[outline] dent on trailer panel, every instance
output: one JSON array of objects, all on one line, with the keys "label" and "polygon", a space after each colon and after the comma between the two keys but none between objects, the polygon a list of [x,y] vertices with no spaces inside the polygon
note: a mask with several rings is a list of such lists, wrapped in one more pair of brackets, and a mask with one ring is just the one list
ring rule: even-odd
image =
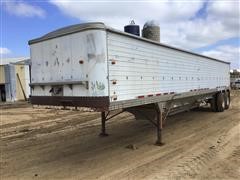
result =
[{"label": "dent on trailer panel", "polygon": [[72,81],[73,78],[72,73],[72,65],[71,48],[71,41],[70,36],[63,36],[59,39],[59,43],[57,47],[55,46],[56,50],[57,48],[58,50],[60,61],[60,68],[61,80],[68,81]]},{"label": "dent on trailer panel", "polygon": [[88,61],[86,44],[87,44],[86,36],[87,32],[81,32],[83,33],[78,33],[70,35],[69,34],[71,41],[71,49],[72,67],[72,74],[73,80],[83,81],[88,79],[87,75],[87,71]]},{"label": "dent on trailer panel", "polygon": [[[58,77],[57,74],[58,74],[57,72],[58,70],[57,69],[53,69],[54,66],[53,65],[55,60],[53,56],[54,55],[52,51],[52,47],[51,42],[53,40],[49,40],[41,43],[42,51],[42,58],[41,73],[40,82],[45,82],[56,81]],[[31,70],[35,70],[34,68]]]},{"label": "dent on trailer panel", "polygon": [[108,77],[107,64],[107,58],[106,51],[107,53],[106,40],[106,33],[107,32],[103,31],[92,30],[92,33],[90,33],[86,36],[87,40],[87,44],[88,64],[87,73],[89,80],[89,88],[91,96],[108,96],[108,82],[107,75]]},{"label": "dent on trailer panel", "polygon": [[71,53],[69,37],[60,37],[58,38],[52,39],[45,41],[42,42],[43,49],[44,63],[43,62],[44,70],[44,78],[44,82],[58,82],[62,81],[71,80]]},{"label": "dent on trailer panel", "polygon": [[41,82],[41,80],[42,76],[41,78],[42,73],[41,71],[43,58],[42,49],[42,44],[40,43],[35,43],[37,44],[33,44],[30,46],[31,56],[31,81],[32,83]]},{"label": "dent on trailer panel", "polygon": [[[87,95],[94,96],[107,96],[107,90],[106,92],[107,82],[107,75],[106,44],[105,46],[106,33],[103,31],[90,30],[92,31],[86,31],[79,33],[73,34],[71,35],[72,45],[71,43],[72,51],[72,57],[73,67],[72,65],[73,73],[73,80],[77,79],[83,81],[88,81],[88,88],[89,94]],[[81,88],[78,86],[74,86],[75,90]],[[86,95],[86,92],[83,92],[83,95]],[[75,93],[72,94],[75,95]]]}]

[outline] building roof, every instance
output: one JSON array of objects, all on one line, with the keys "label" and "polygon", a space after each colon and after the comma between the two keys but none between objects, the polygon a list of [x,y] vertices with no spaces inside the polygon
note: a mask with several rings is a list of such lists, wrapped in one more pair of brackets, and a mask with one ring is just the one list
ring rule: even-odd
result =
[{"label": "building roof", "polygon": [[161,43],[148,39],[128,33],[106,26],[104,23],[100,22],[93,22],[91,23],[86,23],[73,25],[58,29],[47,34],[39,38],[34,39],[29,41],[28,43],[29,45],[43,41],[54,38],[63,36],[69,34],[77,33],[78,32],[87,30],[98,29],[108,31],[126,36],[153,44],[167,48],[183,52],[201,57],[210,59],[216,61],[228,64],[230,64],[230,62],[228,62],[214,58],[210,57],[200,54],[186,50],[178,48]]},{"label": "building roof", "polygon": [[0,65],[14,64],[18,64],[29,65],[30,63],[30,58],[28,57],[18,57],[14,58],[4,58],[0,59]]}]

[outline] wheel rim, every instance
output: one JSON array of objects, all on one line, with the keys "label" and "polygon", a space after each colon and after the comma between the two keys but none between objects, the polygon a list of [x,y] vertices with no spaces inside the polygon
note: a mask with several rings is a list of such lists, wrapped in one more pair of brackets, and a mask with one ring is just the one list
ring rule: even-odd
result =
[{"label": "wheel rim", "polygon": [[225,108],[225,101],[222,101],[222,108]]},{"label": "wheel rim", "polygon": [[230,104],[229,97],[227,95],[226,105],[228,106]]}]

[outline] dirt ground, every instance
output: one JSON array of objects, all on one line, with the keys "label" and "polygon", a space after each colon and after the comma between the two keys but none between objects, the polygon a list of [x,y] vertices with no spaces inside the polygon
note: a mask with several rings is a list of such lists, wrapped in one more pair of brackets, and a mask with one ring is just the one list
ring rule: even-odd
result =
[{"label": "dirt ground", "polygon": [[[107,130],[110,136],[104,138],[98,137],[100,129],[100,114],[95,112],[84,112],[68,110],[37,109],[25,104],[1,106],[1,122],[0,131],[1,137],[0,146],[1,150],[0,169],[0,179],[97,179],[95,178],[103,179],[238,179],[240,176],[240,91],[234,91],[232,97],[232,103],[230,109],[221,113],[214,113],[204,107],[200,110],[181,113],[168,118],[163,133],[165,145],[160,147],[154,145],[156,138],[156,130],[148,121],[142,120],[135,120],[133,116],[128,113],[124,113],[107,122]],[[125,148],[131,145],[135,148]]]}]

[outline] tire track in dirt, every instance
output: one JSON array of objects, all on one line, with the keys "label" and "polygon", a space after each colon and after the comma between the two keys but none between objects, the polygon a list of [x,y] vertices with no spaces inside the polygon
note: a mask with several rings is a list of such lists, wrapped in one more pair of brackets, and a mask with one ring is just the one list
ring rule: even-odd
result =
[{"label": "tire track in dirt", "polygon": [[[227,148],[228,142],[230,140],[231,135],[230,135],[233,130],[235,132],[235,136],[239,136],[238,127],[235,127],[231,129],[231,132],[226,131],[219,137],[215,143],[206,150],[202,151],[198,153],[194,153],[194,154],[190,156],[186,156],[186,157],[180,160],[180,161],[181,162],[176,165],[172,166],[163,173],[153,176],[154,179],[183,179],[196,178],[200,173],[202,171],[207,167],[214,163],[217,159],[219,154]],[[240,153],[240,149],[236,148],[238,149],[233,150],[232,155],[232,156],[239,155]],[[193,150],[188,153],[197,152],[197,150]]]},{"label": "tire track in dirt", "polygon": [[240,146],[237,146],[235,150],[232,152],[231,156],[235,157],[240,158]]},{"label": "tire track in dirt", "polygon": [[[76,131],[80,132],[75,135],[73,135],[77,137],[92,134],[91,129],[95,131],[97,129],[98,132],[100,132],[100,119],[99,114],[91,114],[87,116],[84,116],[80,119],[76,117],[68,116],[66,121],[62,121],[58,119],[55,119],[56,123],[50,126],[46,126],[46,123],[39,124],[42,126],[32,127],[30,127],[30,131],[17,133],[13,132],[12,131],[13,135],[7,135],[1,139],[3,140],[1,144],[8,144],[9,142],[13,143],[23,139],[29,139],[31,144],[28,144],[27,146],[36,144],[30,141],[33,140],[37,138],[39,138],[39,136],[49,136],[52,134],[64,134],[66,135],[62,136],[63,141],[64,139],[68,139],[69,137],[68,133],[72,132],[71,135]],[[118,121],[118,125],[120,125],[121,121],[128,121],[132,120],[133,116],[130,114],[125,114],[121,116],[125,118],[124,119],[120,121]],[[108,126],[112,126],[112,123],[115,127],[115,122],[114,121],[110,121],[109,123],[108,121]],[[22,148],[26,146],[24,146],[19,147]]]},{"label": "tire track in dirt", "polygon": [[[45,118],[40,118],[37,124],[33,124],[30,126],[21,127],[17,126],[13,130],[1,132],[1,139],[4,141],[10,141],[14,139],[15,140],[22,138],[28,137],[29,136],[33,137],[35,135],[45,134],[54,133],[58,133],[59,131],[63,131],[68,130],[70,127],[72,130],[77,128],[77,129],[86,131],[89,128],[95,128],[96,126],[100,126],[100,118],[99,114],[89,114],[84,116],[84,114],[82,113],[83,116],[80,118],[75,115],[69,115],[67,116],[67,120],[62,120],[62,116],[59,115],[50,121],[43,119]],[[125,120],[132,118],[132,115],[126,115],[124,116]],[[108,125],[112,124],[112,122],[111,121]]]},{"label": "tire track in dirt", "polygon": [[[0,129],[4,129],[8,128],[15,127],[22,125],[24,125],[36,122],[52,121],[63,116],[68,116],[72,114],[80,115],[84,115],[88,113],[78,111],[80,112],[78,113],[80,114],[76,114],[76,113],[71,111],[67,111],[63,113],[62,112],[60,113],[56,111],[42,111],[38,112],[35,112],[30,114],[29,116],[33,117],[32,118],[31,120],[25,120],[18,122],[11,123],[2,125],[1,124]],[[48,116],[38,116],[39,112],[40,113],[48,114]],[[20,112],[19,115],[26,113],[24,110],[21,114]],[[15,112],[11,112],[11,113],[16,115]],[[10,113],[6,113],[7,116]]]},{"label": "tire track in dirt", "polygon": [[[239,124],[240,111],[234,99],[233,101],[234,105],[230,110],[223,113],[201,112],[192,112],[181,114],[171,117],[163,131],[163,136],[166,141],[165,146],[159,147],[153,146],[155,139],[155,128],[145,121],[135,122],[133,116],[125,113],[108,122],[107,129],[112,135],[107,138],[98,138],[97,135],[100,130],[100,116],[86,117],[86,114],[80,118],[70,114],[63,116],[64,120],[51,118],[56,124],[46,121],[42,122],[42,129],[52,129],[53,131],[42,133],[38,129],[39,123],[32,123],[31,126],[35,132],[25,132],[26,136],[22,138],[5,139],[6,146],[1,149],[3,153],[3,158],[0,162],[1,170],[4,179],[29,179],[36,178],[33,174],[38,174],[37,178],[48,179],[94,179],[98,178],[107,179],[164,179],[177,178],[182,175],[179,179],[186,179],[201,178],[205,173],[204,169],[211,167],[211,164],[217,161],[220,154],[224,154],[228,145],[229,130]],[[229,154],[232,159],[237,159],[239,152],[238,150],[232,150]],[[134,143],[139,149],[133,151],[125,148],[130,143]],[[65,127],[53,129],[60,124]]]},{"label": "tire track in dirt", "polygon": [[200,173],[201,170],[208,165],[209,165],[209,162],[216,158],[218,152],[222,150],[223,147],[219,146],[215,147],[214,145],[214,147],[210,147],[209,149],[198,154],[192,155],[193,156],[188,156],[181,160],[182,162],[178,164],[175,166],[171,167],[171,170],[168,170],[165,174],[161,174],[161,176],[160,177],[164,179],[170,177],[174,179],[176,179],[180,177],[183,178],[193,178]]},{"label": "tire track in dirt", "polygon": [[[118,147],[121,142],[122,138],[121,136],[113,136],[106,139],[100,139],[95,135],[91,135],[91,137],[88,137],[90,133],[93,134],[93,132],[88,132],[86,137],[83,136],[82,132],[77,134],[73,137],[69,137],[69,134],[64,134],[67,136],[63,136],[55,135],[59,137],[57,141],[51,142],[44,141],[39,144],[35,145],[30,143],[30,146],[24,147],[22,145],[19,147],[19,151],[15,148],[12,153],[8,153],[8,155],[5,159],[14,155],[16,156],[15,161],[17,160],[20,161],[24,157],[18,157],[16,153],[22,153],[33,152],[33,155],[29,154],[28,156],[30,159],[36,159],[32,162],[23,163],[20,168],[15,170],[19,173],[24,173],[24,167],[26,168],[31,165],[35,164],[50,163],[54,164],[55,162],[72,159],[76,159],[80,158],[79,161],[81,161],[81,157],[85,157],[83,159],[89,158],[90,157],[94,157],[94,155],[99,154],[100,158],[104,151],[108,151],[114,147]],[[43,151],[38,156],[43,157],[38,159],[34,158],[35,150],[39,153],[39,151]],[[55,151],[55,153],[50,156],[44,157],[42,154],[52,153],[50,152]],[[127,125],[123,122],[121,126],[118,126],[118,128],[125,129]],[[138,123],[134,123],[134,126],[142,127]],[[87,138],[87,142],[81,142],[81,139],[84,139]],[[143,125],[141,130],[147,129]],[[116,152],[116,150],[123,149],[121,148],[114,148]],[[111,141],[114,137],[114,142]],[[97,142],[100,141],[101,145]],[[128,121],[125,118],[124,121]],[[129,121],[133,121],[130,118]],[[57,152],[55,146],[57,146]],[[99,129],[97,127],[97,132]],[[72,142],[73,143],[69,143],[69,141]],[[78,137],[81,135],[81,138]],[[67,143],[64,141],[68,141]],[[110,141],[113,143],[108,142]],[[93,143],[86,143],[91,142]],[[34,156],[31,158],[32,155]],[[40,142],[35,142],[38,143]]]},{"label": "tire track in dirt", "polygon": [[4,141],[10,141],[14,140],[15,141],[18,139],[29,137],[33,137],[34,135],[47,134],[54,132],[57,132],[61,130],[64,130],[70,127],[73,127],[79,124],[85,123],[85,121],[91,119],[91,121],[98,119],[98,118],[97,114],[92,115],[88,116],[84,116],[80,119],[75,117],[74,119],[71,115],[67,117],[72,119],[70,119],[65,121],[62,121],[62,114],[60,117],[60,115],[53,119],[49,121],[47,120],[49,119],[39,118],[43,120],[38,121],[34,121],[39,123],[35,124],[34,124],[23,127],[20,127],[18,126],[13,129],[10,129],[10,131],[7,131],[1,132],[1,140]]},{"label": "tire track in dirt", "polygon": [[[200,127],[198,121],[192,121],[187,118],[191,116],[194,117],[199,115],[195,112],[190,113],[184,113],[182,118],[178,116],[181,119],[187,115],[185,120],[181,123],[181,127],[178,128],[170,122],[166,128],[165,126],[165,131],[170,132],[163,136],[170,141],[169,137],[169,133],[179,128],[181,129],[180,132],[176,132],[176,134],[185,132],[189,135],[194,134],[194,136],[190,136],[189,142],[187,139],[180,136],[177,137],[181,140],[171,139],[174,141],[169,144],[175,144],[171,147],[168,148],[172,150],[177,147],[183,147],[183,155],[185,154],[186,158],[180,160],[176,158],[176,162],[181,162],[175,166],[175,162],[173,162],[174,165],[170,164],[169,167],[175,167],[174,173],[169,170],[164,170],[159,174],[157,173],[156,177],[152,177],[145,176],[143,175],[136,178],[145,178],[150,179],[158,177],[165,179],[173,176],[177,178],[179,173],[183,171],[183,177],[185,173],[192,176],[198,174],[205,165],[217,156],[218,152],[222,150],[218,144],[224,139],[226,135],[223,135],[225,131],[239,123],[237,120],[231,121],[231,119],[227,120],[231,122],[226,125],[225,121],[218,113],[216,118],[212,118],[210,122],[206,121]],[[159,171],[161,168],[165,169],[157,162],[161,163],[162,159],[164,162],[164,158],[160,155],[161,156],[153,156],[156,157],[148,162],[144,159],[136,164],[131,165],[132,169],[124,169],[112,172],[110,176],[104,176],[104,178],[118,178],[120,179],[124,177],[131,179],[136,175],[148,169],[148,166],[152,166],[150,171],[148,174],[150,174],[155,171]],[[216,135],[217,134],[222,135],[214,142],[218,142],[215,146],[210,148],[206,147],[201,152],[201,146],[204,144],[203,139]],[[186,146],[191,147],[195,147],[197,142],[200,142],[200,146],[199,146],[192,152],[197,152],[197,154],[190,156],[189,155],[184,153],[185,152],[193,153],[187,149],[184,149]],[[203,120],[205,115],[209,118],[209,113],[202,115]],[[218,128],[222,127],[226,130],[219,131]],[[191,127],[189,130],[188,126],[190,122]],[[156,168],[153,168],[154,164],[156,164]],[[161,151],[165,151],[165,150],[161,148]],[[229,111],[228,114],[232,114]],[[194,126],[197,129],[193,129]],[[188,144],[185,146],[182,144]],[[193,166],[190,164],[195,164]],[[204,150],[207,149],[207,151]]]}]

